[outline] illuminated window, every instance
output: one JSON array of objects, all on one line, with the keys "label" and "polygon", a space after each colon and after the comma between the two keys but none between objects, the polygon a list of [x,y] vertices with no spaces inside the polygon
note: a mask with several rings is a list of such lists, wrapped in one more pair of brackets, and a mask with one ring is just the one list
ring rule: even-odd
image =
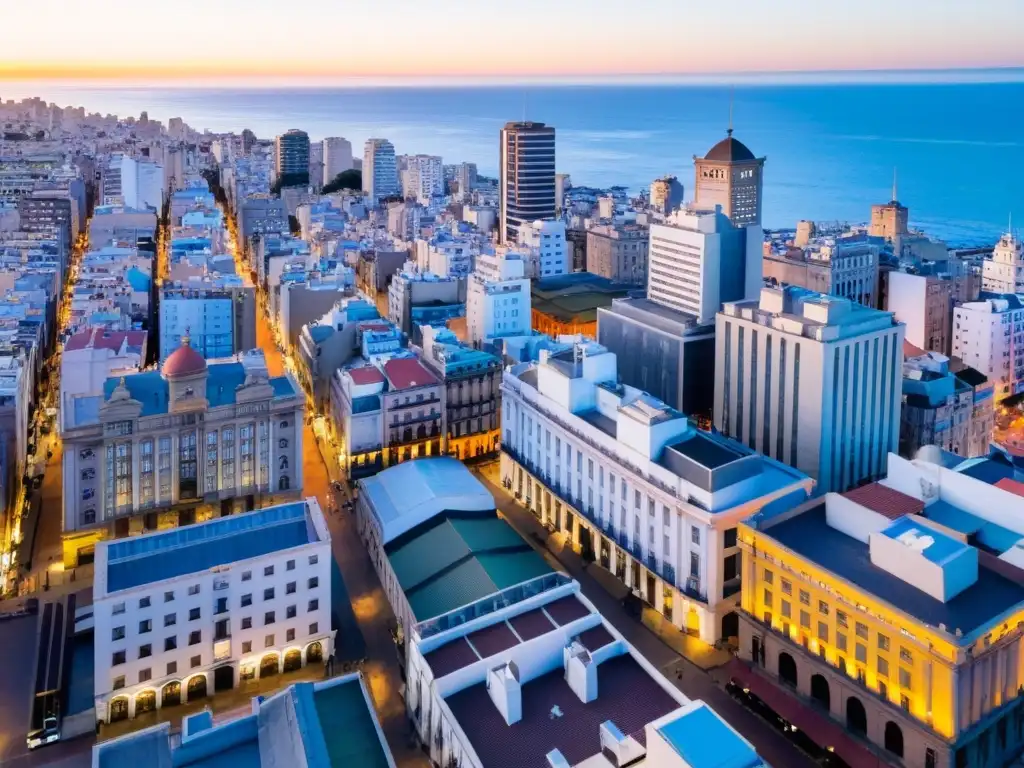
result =
[{"label": "illuminated window", "polygon": [[773,595],[771,591],[765,588],[764,592],[763,601],[766,606],[771,606],[773,603]]},{"label": "illuminated window", "polygon": [[791,618],[791,605],[789,601],[783,600],[781,602],[781,613],[783,617],[787,618]]},{"label": "illuminated window", "polygon": [[805,628],[810,628],[810,616],[809,612],[801,610],[800,613],[800,625]]},{"label": "illuminated window", "polygon": [[899,684],[901,688],[908,689],[912,688],[912,679],[910,671],[900,667],[899,672]]},{"label": "illuminated window", "polygon": [[836,646],[839,651],[845,652],[847,649],[847,636],[841,633],[837,633],[836,638]]},{"label": "illuminated window", "polygon": [[877,670],[878,674],[883,676],[888,677],[888,663],[886,659],[880,656],[877,659]]},{"label": "illuminated window", "polygon": [[818,607],[819,613],[826,616],[829,615],[829,608],[828,604],[824,601],[819,601]]},{"label": "illuminated window", "polygon": [[788,595],[792,593],[792,585],[790,581],[786,579],[781,579],[782,592]]},{"label": "illuminated window", "polygon": [[800,603],[806,605],[810,605],[810,597],[809,592],[800,589],[799,596]]},{"label": "illuminated window", "polygon": [[890,647],[890,643],[888,637],[879,633],[877,638],[878,648],[884,651],[888,651]]}]

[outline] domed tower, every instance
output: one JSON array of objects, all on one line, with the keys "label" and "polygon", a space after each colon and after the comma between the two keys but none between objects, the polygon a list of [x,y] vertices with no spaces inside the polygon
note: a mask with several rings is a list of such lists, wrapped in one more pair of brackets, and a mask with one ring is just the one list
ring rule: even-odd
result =
[{"label": "domed tower", "polygon": [[733,137],[733,128],[727,129],[727,137],[713,146],[703,158],[694,155],[695,173],[695,203],[698,208],[713,209],[719,204],[734,226],[761,225],[762,205],[762,177],[765,157],[757,158],[746,145]]},{"label": "domed tower", "polygon": [[190,346],[190,338],[187,331],[182,338],[181,346],[166,359],[161,369],[161,374],[168,383],[170,410],[190,409],[198,406],[207,407],[206,390],[208,373],[207,362],[199,352]]}]

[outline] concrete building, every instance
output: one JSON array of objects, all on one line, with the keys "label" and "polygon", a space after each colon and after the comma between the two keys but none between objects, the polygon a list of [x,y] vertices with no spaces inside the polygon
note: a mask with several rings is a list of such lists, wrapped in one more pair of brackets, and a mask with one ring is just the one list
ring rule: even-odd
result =
[{"label": "concrete building", "polygon": [[723,434],[802,471],[816,480],[818,492],[844,490],[883,475],[887,453],[898,447],[904,328],[891,314],[795,287],[782,289],[763,288],[759,300],[726,303],[716,319],[716,349],[714,426]]},{"label": "concrete building", "polygon": [[194,279],[182,282],[166,282],[160,287],[159,318],[160,337],[159,356],[162,363],[189,338],[191,348],[207,359],[223,358],[256,348],[256,299],[254,285],[220,280]]},{"label": "concrete building", "polygon": [[445,416],[442,424],[447,454],[462,460],[498,453],[500,445],[500,428],[502,363],[500,357],[462,344],[451,330],[428,327],[422,329],[422,362],[442,380],[445,388]]},{"label": "concrete building", "polygon": [[542,123],[532,122],[508,122],[500,132],[499,183],[499,239],[502,244],[518,243],[520,229],[535,221],[555,218],[558,206],[555,196],[555,128]]},{"label": "concrete building", "polygon": [[252,240],[254,236],[262,237],[269,234],[287,234],[290,230],[287,210],[284,203],[279,197],[266,195],[246,197],[237,207],[237,235],[246,255],[250,257],[253,251]]},{"label": "concrete building", "polygon": [[983,261],[981,291],[993,293],[1024,294],[1024,243],[1011,232],[1003,235],[993,251],[991,258]]},{"label": "concrete building", "polygon": [[890,271],[888,275],[887,303],[886,310],[892,312],[897,320],[906,326],[906,341],[921,349],[947,355],[951,349],[951,323],[953,306],[952,295],[953,282],[945,276],[932,274],[915,274],[899,271]]},{"label": "concrete building", "polygon": [[953,334],[952,355],[986,376],[994,385],[994,395],[997,402],[1024,391],[1024,304],[1021,297],[1010,293],[963,304],[953,309]]},{"label": "concrete building", "polygon": [[[905,343],[905,357],[903,367],[902,397],[899,454],[913,459],[924,446],[932,445],[970,459],[971,437],[975,430],[972,421],[975,410],[973,389],[952,373],[949,358],[936,352],[925,352]],[[988,454],[987,446],[980,456]]]},{"label": "concrete building", "polygon": [[299,682],[273,694],[253,698],[251,708],[232,720],[221,714],[215,724],[209,707],[183,718],[180,733],[171,734],[171,722],[165,722],[93,745],[93,765],[97,768],[129,764],[143,753],[152,766],[195,765],[229,762],[232,768],[263,768],[279,761],[308,759],[310,764],[327,768],[345,768],[356,755],[362,768],[397,768],[383,734],[361,672],[316,682]]},{"label": "concrete building", "polygon": [[814,483],[802,473],[754,453],[739,443],[695,429],[686,416],[639,390],[618,384],[616,356],[593,342],[577,342],[562,351],[541,350],[539,362],[514,365],[503,379],[502,450],[501,474],[506,487],[523,500],[541,521],[564,533],[573,549],[598,562],[678,628],[699,636],[706,644],[735,635],[740,572],[735,532],[737,523],[774,499],[791,494],[806,497]]},{"label": "concrete building", "polygon": [[64,418],[70,414],[69,408],[73,408],[73,398],[82,395],[96,395],[102,393],[105,382],[112,377],[141,370],[147,358],[147,331],[112,331],[102,328],[94,327],[73,334],[66,340],[60,357],[61,423],[65,423]]},{"label": "concrete building", "polygon": [[524,253],[527,258],[527,277],[539,279],[558,276],[572,272],[572,261],[567,244],[565,223],[557,220],[538,220],[531,223],[523,222],[518,229],[519,245],[526,249]]},{"label": "concrete building", "polygon": [[70,252],[74,240],[81,232],[85,224],[84,216],[80,214],[76,200],[65,192],[59,191],[40,190],[21,197],[18,202],[19,229],[26,232],[42,234],[59,233],[67,252]]},{"label": "concrete building", "polygon": [[995,424],[994,405],[994,385],[985,375],[971,367],[959,367],[954,373],[959,383],[969,388],[973,405],[970,418],[970,430],[967,440],[967,444],[961,455],[970,458],[989,455],[992,443]]},{"label": "concrete building", "polygon": [[472,192],[475,188],[477,183],[477,165],[474,163],[464,163],[457,165],[456,176],[456,181],[458,185],[458,199],[464,201],[468,201]]},{"label": "concrete building", "polygon": [[382,198],[395,195],[400,192],[400,188],[394,147],[391,142],[385,139],[369,139],[365,142],[362,170],[363,191],[367,196],[376,201]]},{"label": "concrete building", "polygon": [[256,349],[234,360],[208,363],[186,343],[166,360],[161,369],[107,379],[102,394],[74,398],[62,425],[64,558],[67,568],[89,562],[99,540],[195,523],[244,508],[250,510],[278,496],[292,497],[302,489],[302,422],[306,401],[288,376],[269,378],[262,352]]},{"label": "concrete building", "polygon": [[297,129],[291,129],[275,138],[274,168],[276,179],[303,180],[308,184],[310,159],[310,141],[307,133]]},{"label": "concrete building", "polygon": [[95,627],[95,667],[94,684],[97,722],[111,723],[232,689],[244,682],[323,662],[332,655],[331,598],[331,536],[315,496],[306,500],[212,520],[189,527],[97,544],[92,608]]},{"label": "concrete building", "polygon": [[414,199],[424,205],[429,205],[433,199],[443,197],[445,193],[442,158],[438,156],[424,155],[406,156],[406,167],[402,172],[402,194],[407,199]]},{"label": "concrete building", "polygon": [[298,376],[305,392],[312,397],[319,410],[325,410],[329,401],[331,382],[336,371],[361,351],[364,332],[368,330],[387,330],[388,323],[380,319],[376,306],[361,298],[350,297],[343,299],[316,321],[302,326],[297,346]]},{"label": "concrete building", "polygon": [[839,237],[814,237],[802,247],[789,247],[782,253],[768,253],[763,260],[763,277],[777,285],[794,285],[818,292],[843,298],[872,307],[877,306],[880,257],[884,241],[864,235],[846,235]]},{"label": "concrete building", "polygon": [[324,184],[330,183],[340,174],[354,168],[352,148],[351,142],[344,138],[338,137],[330,137],[323,140]]},{"label": "concrete building", "polygon": [[669,175],[655,180],[650,186],[650,204],[653,209],[664,214],[669,214],[683,204],[685,197],[684,187],[675,176]]},{"label": "concrete building", "polygon": [[521,255],[514,252],[503,251],[497,254],[481,254],[477,256],[475,270],[467,279],[466,304],[467,332],[469,341],[477,346],[490,345],[502,337],[528,335],[531,327],[531,305],[530,282],[525,273],[525,263]]},{"label": "concrete building", "polygon": [[647,266],[649,239],[649,229],[635,225],[623,225],[603,224],[590,227],[587,231],[586,258],[586,271],[607,278],[616,282],[645,285],[647,281]]},{"label": "concrete building", "polygon": [[712,211],[718,206],[735,227],[761,226],[763,173],[765,158],[758,158],[742,143],[733,137],[731,127],[727,132],[727,137],[713,146],[703,158],[694,155],[695,175],[695,206]]},{"label": "concrete building", "polygon": [[890,453],[886,478],[842,495],[831,493],[784,512],[756,516],[739,526],[744,582],[739,656],[764,674],[743,673],[740,684],[773,701],[773,708],[801,729],[808,726],[807,707],[793,706],[798,699],[773,687],[764,675],[818,705],[828,727],[838,723],[857,740],[840,731],[832,746],[839,757],[855,765],[857,741],[870,742],[880,761],[909,768],[993,768],[1007,764],[1023,747],[1021,696],[1024,679],[1019,663],[1024,617],[1024,576],[1018,543],[1024,538],[1024,509],[1019,493],[925,461],[907,461]]},{"label": "concrete building", "polygon": [[388,291],[389,319],[414,341],[418,342],[419,327],[425,325],[445,326],[448,320],[466,315],[466,281],[453,277],[445,277],[417,270],[411,262],[406,262],[405,266],[393,276]]},{"label": "concrete building", "polygon": [[679,209],[663,223],[652,223],[650,234],[647,298],[659,304],[693,315],[701,325],[712,322],[723,302],[736,301],[755,295],[762,282],[761,266],[763,233],[758,238],[759,226],[734,227],[722,211],[691,209]]}]

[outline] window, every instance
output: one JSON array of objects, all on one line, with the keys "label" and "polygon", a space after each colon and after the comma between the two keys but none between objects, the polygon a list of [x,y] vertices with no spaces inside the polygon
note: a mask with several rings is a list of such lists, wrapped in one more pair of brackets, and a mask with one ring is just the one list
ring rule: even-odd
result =
[{"label": "window", "polygon": [[286,642],[291,642],[295,640],[295,629],[288,629],[286,632]]},{"label": "window", "polygon": [[765,568],[764,573],[764,582],[770,585],[773,584],[773,572]]},{"label": "window", "polygon": [[274,599],[274,588],[268,588],[264,590],[264,600],[270,600]]},{"label": "window", "polygon": [[726,530],[725,529],[723,546],[726,548],[735,547],[737,544],[737,528],[731,528]]},{"label": "window", "polygon": [[836,638],[836,647],[839,651],[846,652],[847,650],[847,636],[841,633],[837,633]]},{"label": "window", "polygon": [[192,585],[188,588],[188,595],[193,596],[199,594],[200,590],[200,584],[196,584]]},{"label": "window", "polygon": [[878,656],[876,662],[877,660],[877,670],[878,674],[884,676],[888,677],[889,672],[888,669],[888,661],[884,657]]},{"label": "window", "polygon": [[800,625],[805,628],[810,628],[810,615],[808,611],[800,610]]},{"label": "window", "polygon": [[701,540],[700,529],[696,527],[691,527],[691,539],[692,543],[699,545]]},{"label": "window", "polygon": [[172,626],[176,624],[176,614],[173,613],[164,615],[164,627]]},{"label": "window", "polygon": [[151,601],[150,597],[146,597],[140,598],[139,603],[139,609],[150,607]]},{"label": "window", "polygon": [[912,679],[910,671],[901,667],[899,670],[899,684],[901,688],[908,689],[912,688]]},{"label": "window", "polygon": [[888,637],[880,633],[879,633],[877,637],[878,648],[884,651],[888,651],[890,647],[890,642]]},{"label": "window", "polygon": [[313,555],[309,556],[308,561],[309,565],[316,565],[318,562],[318,555]]},{"label": "window", "polygon": [[139,682],[141,683],[149,681],[152,677],[151,668],[146,668],[139,671]]},{"label": "window", "polygon": [[801,604],[806,605],[810,605],[810,597],[809,592],[804,590],[799,590],[799,600]]},{"label": "window", "polygon": [[193,645],[201,643],[201,630],[198,630],[190,632],[189,637],[189,645]]},{"label": "window", "polygon": [[697,553],[691,552],[690,557],[690,575],[693,577],[699,577],[700,573],[700,555]]},{"label": "window", "polygon": [[319,603],[318,599],[311,599],[308,604],[308,611],[310,612],[318,610],[318,603]]},{"label": "window", "polygon": [[286,586],[286,594],[292,594],[296,592],[296,582],[289,582]]},{"label": "window", "polygon": [[859,662],[866,663],[867,654],[865,645],[860,643],[855,643],[855,659]]},{"label": "window", "polygon": [[121,614],[125,612],[125,602],[115,604],[112,608],[112,614],[114,615]]},{"label": "window", "polygon": [[172,661],[167,663],[166,670],[166,675],[172,675],[177,673],[177,661]]},{"label": "window", "polygon": [[311,577],[308,581],[308,588],[311,589],[317,588],[319,583],[318,577]]},{"label": "window", "polygon": [[828,627],[827,623],[819,621],[817,629],[817,635],[820,640],[824,642],[828,642]]},{"label": "window", "polygon": [[264,576],[272,576],[274,573],[274,567],[273,565],[269,565],[264,568]]},{"label": "window", "polygon": [[773,595],[771,591],[765,588],[764,593],[764,602],[766,606],[770,607],[773,603]]},{"label": "window", "polygon": [[142,634],[150,632],[152,627],[152,621],[149,619],[147,619],[139,622],[139,633]]},{"label": "window", "polygon": [[250,629],[252,625],[252,621],[251,617],[243,617],[241,621],[241,629],[245,630],[246,629]]},{"label": "window", "polygon": [[273,647],[274,643],[274,634],[269,634],[265,636],[265,648]]},{"label": "window", "polygon": [[173,650],[177,648],[177,636],[166,637],[164,645],[165,652]]},{"label": "window", "polygon": [[791,618],[791,605],[789,601],[783,600],[781,602],[781,615],[785,618]]},{"label": "window", "polygon": [[265,613],[264,622],[265,625],[271,625],[275,623],[275,612],[271,611]]},{"label": "window", "polygon": [[865,624],[858,622],[856,624],[856,635],[861,638],[866,639],[868,638],[868,628]]},{"label": "window", "polygon": [[295,618],[297,613],[297,609],[295,605],[291,605],[286,608],[286,619],[290,619]]},{"label": "window", "polygon": [[314,622],[309,625],[309,634],[314,635],[318,633],[318,622]]},{"label": "window", "polygon": [[164,602],[170,602],[174,600],[174,591],[166,591],[164,594]]},{"label": "window", "polygon": [[241,579],[243,582],[251,580],[252,575],[251,571],[243,571]]},{"label": "window", "polygon": [[122,640],[125,636],[125,626],[121,626],[112,628],[112,641]]},{"label": "window", "polygon": [[199,620],[201,613],[201,609],[197,607],[189,610],[189,621]]},{"label": "window", "polygon": [[295,569],[295,561],[293,558],[292,560],[288,560],[286,563],[286,569],[287,571],[291,571]]},{"label": "window", "polygon": [[246,607],[252,604],[252,593],[248,593],[241,596],[241,600],[240,603],[241,607]]},{"label": "window", "polygon": [[117,690],[121,689],[125,687],[125,678],[123,675],[115,677],[112,686],[113,690]]},{"label": "window", "polygon": [[829,615],[829,605],[824,601],[819,600],[818,609],[819,613],[826,616]]},{"label": "window", "polygon": [[251,653],[252,649],[252,641],[243,641],[242,646],[242,653],[244,654]]},{"label": "window", "polygon": [[201,655],[196,655],[191,657],[190,664],[191,668],[196,668],[201,666]]},{"label": "window", "polygon": [[119,651],[115,651],[112,655],[112,666],[117,666],[126,663],[126,651],[121,650]]},{"label": "window", "polygon": [[139,647],[139,658],[144,658],[148,657],[152,655],[152,644],[144,644]]},{"label": "window", "polygon": [[837,625],[841,627],[848,627],[848,618],[846,613],[842,611],[836,611],[836,617]]},{"label": "window", "polygon": [[912,664],[913,662],[913,657],[911,651],[904,647],[900,647],[900,660],[905,663]]}]

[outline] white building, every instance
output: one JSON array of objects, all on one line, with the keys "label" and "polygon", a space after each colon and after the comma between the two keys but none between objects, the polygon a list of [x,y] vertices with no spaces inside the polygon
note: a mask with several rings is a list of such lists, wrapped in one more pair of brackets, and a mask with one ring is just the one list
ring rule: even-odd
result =
[{"label": "white building", "polygon": [[555,172],[555,127],[535,122],[508,122],[500,133],[499,198],[499,241],[504,244],[518,243],[519,230],[535,220],[555,218],[557,210]]},{"label": "white building", "polygon": [[444,179],[442,158],[438,156],[422,155],[406,156],[406,167],[402,174],[402,194],[407,199],[414,199],[425,205],[429,205],[432,199],[444,196]]},{"label": "white building", "polygon": [[121,158],[121,201],[124,206],[138,210],[152,209],[160,213],[163,208],[165,186],[163,167],[156,163],[125,156]]},{"label": "white building", "polygon": [[782,289],[764,288],[758,300],[727,302],[716,318],[714,426],[721,432],[816,479],[818,492],[843,491],[884,474],[888,452],[897,450],[899,435],[904,327],[891,314],[794,286]]},{"label": "white building", "polygon": [[381,198],[398,194],[400,190],[394,145],[386,139],[368,139],[365,144],[362,170],[363,190],[367,196],[376,200]]},{"label": "white building", "polygon": [[759,455],[736,442],[698,430],[683,414],[635,388],[618,384],[617,356],[595,343],[578,341],[563,350],[541,350],[539,362],[514,365],[503,377],[502,451],[501,470],[504,485],[525,502],[542,522],[565,534],[573,549],[590,555],[679,628],[696,633],[707,643],[735,635],[740,578],[736,525],[774,499],[796,492],[803,497],[814,483],[802,473]]},{"label": "white building", "polygon": [[566,227],[564,222],[557,220],[536,220],[529,225],[523,224],[519,230],[519,243],[528,249],[529,261],[528,276],[532,278],[542,278],[567,274],[572,271],[572,262],[566,239]]},{"label": "white building", "polygon": [[324,171],[323,176],[324,184],[331,182],[341,173],[354,168],[352,148],[351,142],[341,137],[328,137],[323,140],[323,161]]},{"label": "white building", "polygon": [[106,381],[111,377],[141,370],[146,356],[147,331],[115,331],[94,327],[75,333],[65,342],[61,357],[61,376],[60,380],[62,421],[68,407],[73,407],[73,398],[77,396],[101,394]]},{"label": "white building", "polygon": [[695,316],[700,324],[711,323],[723,303],[754,296],[761,283],[762,238],[749,237],[746,229],[733,227],[721,212],[690,209],[679,209],[663,223],[655,223],[651,225],[648,258],[648,298],[657,303]]},{"label": "white building", "polygon": [[334,638],[331,626],[331,548],[329,531],[315,496],[306,500],[212,520],[201,524],[97,545],[93,594],[96,717],[98,722],[111,723],[230,689],[243,682],[319,664],[331,656]]},{"label": "white building", "polygon": [[487,344],[503,337],[529,335],[531,331],[531,298],[530,281],[526,276],[526,265],[520,254],[502,249],[498,254],[479,254],[476,259],[476,270],[469,276],[466,295],[466,311],[468,339],[476,345]]},{"label": "white building", "polygon": [[953,310],[953,335],[952,355],[987,376],[994,386],[994,396],[997,402],[1024,391],[1024,304],[1021,296],[1006,294],[999,297],[961,304]]},{"label": "white building", "polygon": [[982,276],[982,291],[995,293],[1019,294],[1024,293],[1024,243],[1010,231],[1001,237],[993,252],[991,259],[983,261]]}]

